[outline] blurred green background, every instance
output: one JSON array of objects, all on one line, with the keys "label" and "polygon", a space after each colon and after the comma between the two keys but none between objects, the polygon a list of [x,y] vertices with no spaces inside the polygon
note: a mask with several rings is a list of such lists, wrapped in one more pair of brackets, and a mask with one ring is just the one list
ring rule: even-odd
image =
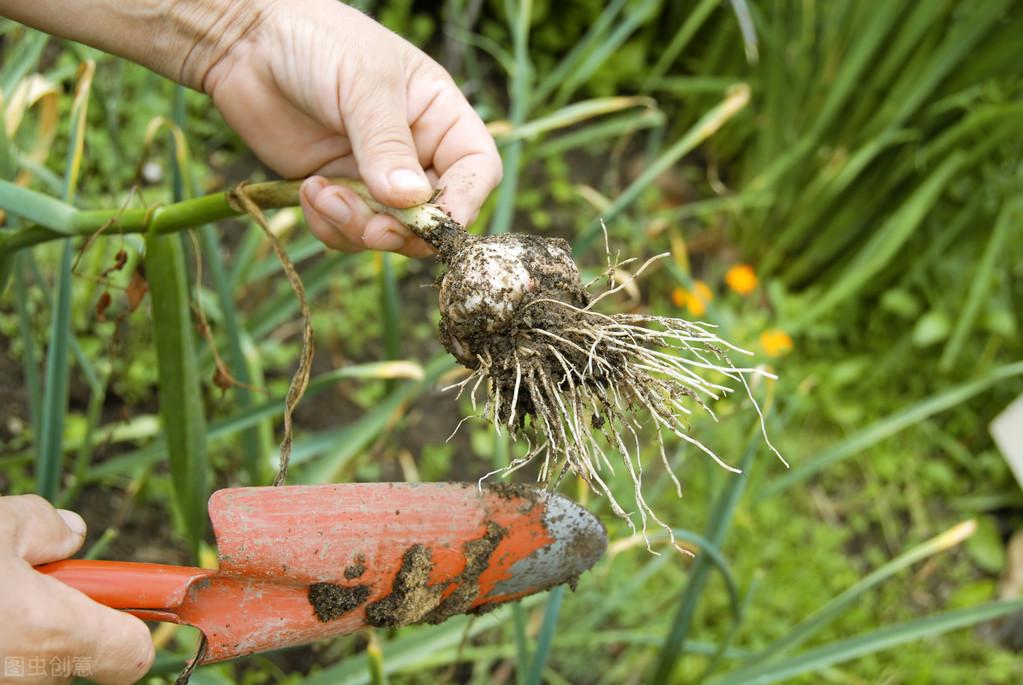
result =
[{"label": "blurred green background", "polygon": [[[767,408],[768,430],[793,467],[787,470],[759,442],[751,406],[736,400],[717,404],[718,423],[700,416],[692,429],[727,460],[748,467],[740,478],[673,441],[669,457],[686,490],[678,500],[651,444],[646,498],[698,554],[694,562],[674,552],[655,533],[654,556],[602,502],[570,480],[561,489],[601,515],[612,538],[608,556],[570,592],[559,590],[472,620],[361,635],[197,670],[194,683],[943,683],[1019,683],[1023,630],[1013,624],[1023,548],[1009,545],[1023,520],[1023,496],[987,432],[989,421],[1023,391],[1023,54],[1023,2],[710,0],[444,1],[353,2],[430,53],[451,71],[498,137],[506,174],[472,230],[520,230],[567,237],[586,276],[605,265],[599,219],[606,221],[613,250],[631,258],[672,253],[608,307],[709,320],[780,377],[754,389]],[[5,257],[10,280],[0,303],[0,492],[40,491],[83,514],[90,526],[89,557],[181,563],[214,557],[202,530],[206,493],[214,487],[267,483],[275,468],[283,397],[299,355],[299,306],[258,226],[227,220],[175,242],[179,288],[148,284],[187,315],[151,323],[140,237],[109,235],[84,245],[63,240]],[[342,255],[326,251],[305,229],[299,210],[280,210],[270,223],[298,266],[311,301],[317,349],[312,388],[298,410],[292,482],[472,480],[508,462],[513,450],[476,422],[444,441],[470,408],[438,390],[455,368],[435,338],[435,264],[382,254]],[[0,175],[87,209],[144,206],[270,177],[204,99],[120,59],[0,22]],[[194,631],[162,627],[154,679],[172,680],[194,648]],[[192,351],[173,377],[156,372],[159,345]],[[211,341],[242,386],[217,383]],[[209,320],[209,337],[187,319],[191,301]],[[632,484],[621,472],[608,480],[628,503]],[[1,232],[23,223],[9,212]],[[78,69],[93,59],[94,78]]]}]

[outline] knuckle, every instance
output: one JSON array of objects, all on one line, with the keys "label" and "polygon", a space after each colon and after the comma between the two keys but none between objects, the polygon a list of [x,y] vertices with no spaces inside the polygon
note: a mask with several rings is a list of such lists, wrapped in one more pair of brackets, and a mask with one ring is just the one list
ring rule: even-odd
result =
[{"label": "knuckle", "polygon": [[39,495],[34,493],[30,494],[20,495],[10,499],[16,499],[18,504],[35,512],[50,510],[53,508],[47,500]]},{"label": "knuckle", "polygon": [[344,83],[351,84],[350,88],[342,88],[339,94],[340,100],[339,104],[343,112],[352,115],[370,116],[382,109],[381,104],[389,100],[393,94],[402,89],[400,68],[390,60],[370,61],[359,58],[349,71],[348,76],[344,78]]},{"label": "knuckle", "polygon": [[402,130],[399,126],[390,124],[381,124],[364,132],[363,137],[365,149],[379,158],[388,158],[413,156],[409,143],[409,134],[408,129]]},{"label": "knuckle", "polygon": [[17,537],[29,526],[33,523],[41,520],[46,521],[48,517],[55,515],[55,510],[47,500],[37,494],[27,494],[15,496],[0,497],[0,535],[6,534]]}]

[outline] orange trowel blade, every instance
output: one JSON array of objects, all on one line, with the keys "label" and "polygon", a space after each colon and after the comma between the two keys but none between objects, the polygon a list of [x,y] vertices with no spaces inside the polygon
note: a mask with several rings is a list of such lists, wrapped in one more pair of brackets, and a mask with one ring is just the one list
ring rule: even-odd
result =
[{"label": "orange trowel blade", "polygon": [[209,511],[218,545],[220,568],[214,575],[193,582],[180,605],[172,610],[178,621],[199,627],[208,639],[206,663],[348,633],[366,626],[390,627],[416,623],[437,623],[455,614],[484,611],[496,605],[567,582],[571,583],[601,557],[606,547],[606,533],[596,517],[562,496],[524,486],[478,487],[474,484],[348,484],[336,485],[223,489],[211,496]]}]

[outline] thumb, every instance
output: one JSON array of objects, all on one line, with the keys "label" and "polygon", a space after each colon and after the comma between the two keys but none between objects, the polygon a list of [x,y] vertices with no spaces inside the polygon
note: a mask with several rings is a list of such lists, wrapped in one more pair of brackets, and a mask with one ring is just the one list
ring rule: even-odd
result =
[{"label": "thumb", "polygon": [[0,529],[6,535],[10,535],[13,549],[18,556],[32,566],[66,558],[74,554],[84,541],[87,526],[79,515],[71,511],[55,509],[48,501],[36,495],[0,497]]},{"label": "thumb", "polygon": [[427,202],[432,194],[432,188],[419,162],[407,117],[404,92],[398,83],[367,83],[374,79],[362,79],[360,85],[364,92],[355,92],[347,99],[348,105],[342,105],[346,129],[361,176],[374,198],[384,204],[395,207],[407,207]]}]

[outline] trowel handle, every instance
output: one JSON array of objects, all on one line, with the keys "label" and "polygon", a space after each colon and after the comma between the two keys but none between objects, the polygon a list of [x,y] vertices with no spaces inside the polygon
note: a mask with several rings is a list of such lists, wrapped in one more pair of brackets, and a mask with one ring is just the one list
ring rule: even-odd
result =
[{"label": "trowel handle", "polygon": [[82,592],[99,603],[118,609],[172,609],[180,605],[193,582],[214,575],[216,570],[188,567],[132,562],[83,560],[65,560],[35,567],[36,571],[50,576]]}]

